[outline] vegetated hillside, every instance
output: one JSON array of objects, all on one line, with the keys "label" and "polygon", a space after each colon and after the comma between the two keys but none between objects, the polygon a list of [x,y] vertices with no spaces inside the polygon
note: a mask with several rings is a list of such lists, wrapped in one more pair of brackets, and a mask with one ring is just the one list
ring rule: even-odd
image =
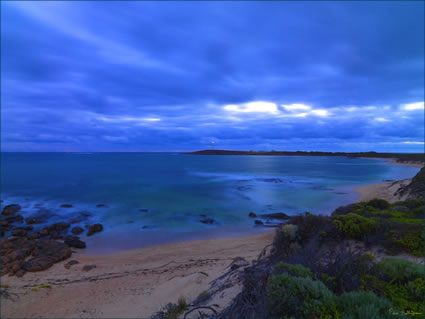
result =
[{"label": "vegetated hillside", "polygon": [[[424,200],[412,199],[391,204],[381,199],[375,199],[368,202],[358,203],[338,208],[331,216],[317,216],[307,212],[290,218],[288,222],[277,229],[274,241],[268,253],[266,248],[257,261],[247,267],[231,267],[227,273],[214,281],[210,290],[204,292],[190,304],[181,301],[177,304],[170,304],[162,311],[152,317],[156,319],[173,318],[185,318],[189,313],[191,318],[198,312],[198,318],[235,319],[291,319],[329,318],[352,319],[424,318],[424,267],[423,263],[424,251]],[[227,308],[220,310],[211,301],[233,284],[235,276],[240,278],[242,289]],[[221,286],[216,285],[216,281],[221,282]]]},{"label": "vegetated hillside", "polygon": [[336,156],[355,157],[378,158],[393,158],[398,160],[396,161],[404,162],[408,161],[417,162],[425,162],[425,157],[423,153],[379,153],[371,151],[372,152],[329,152],[307,151],[298,151],[294,152],[288,151],[246,151],[224,150],[200,150],[202,151],[189,152],[184,154],[199,155],[251,155],[290,156]]},{"label": "vegetated hillside", "polygon": [[424,201],[414,199],[392,204],[378,198],[366,203],[359,203],[339,208],[330,217],[318,216],[307,213],[292,218],[288,223],[277,230],[275,240],[270,255],[259,259],[257,263],[245,269],[243,275],[243,290],[234,300],[217,318],[343,318],[363,319],[374,318],[424,318],[424,266],[405,259],[392,258],[387,256],[402,254],[424,257]]},{"label": "vegetated hillside", "polygon": [[402,196],[407,195],[411,198],[423,199],[425,196],[425,168],[421,168],[421,169],[416,176],[412,179],[411,183],[407,185],[402,187],[397,191],[396,195],[398,195]]}]

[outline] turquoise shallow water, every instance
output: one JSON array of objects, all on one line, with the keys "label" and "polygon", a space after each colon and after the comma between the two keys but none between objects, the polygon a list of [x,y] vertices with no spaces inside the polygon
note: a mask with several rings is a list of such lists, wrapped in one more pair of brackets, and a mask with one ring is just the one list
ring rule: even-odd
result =
[{"label": "turquoise shallow water", "polygon": [[[353,188],[360,185],[412,177],[419,169],[412,167],[386,164],[384,160],[372,159],[354,159],[339,157],[228,156],[199,156],[174,153],[1,153],[1,179],[3,204],[14,202],[22,204],[25,217],[44,215],[49,222],[67,220],[83,216],[81,225],[98,221],[104,224],[106,231],[88,239],[88,253],[100,253],[180,240],[247,234],[265,230],[253,225],[253,220],[247,217],[250,211],[260,213],[282,212],[293,214],[308,211],[321,214],[331,213],[338,206],[357,200]],[[200,224],[201,214],[210,217],[217,221],[212,225]],[[73,208],[59,208],[64,203],[72,204]],[[106,204],[105,208],[95,208],[98,203]]]}]

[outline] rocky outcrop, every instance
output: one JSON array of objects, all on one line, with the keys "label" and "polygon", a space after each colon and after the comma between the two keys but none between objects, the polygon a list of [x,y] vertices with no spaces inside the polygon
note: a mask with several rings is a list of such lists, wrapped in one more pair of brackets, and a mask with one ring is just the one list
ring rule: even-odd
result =
[{"label": "rocky outcrop", "polygon": [[103,225],[101,224],[95,224],[90,226],[88,231],[87,236],[90,236],[98,232],[104,231],[103,230]]},{"label": "rocky outcrop", "polygon": [[413,177],[410,183],[406,185],[401,186],[397,191],[395,194],[396,196],[417,199],[423,199],[425,196],[425,167],[422,167],[415,177]]},{"label": "rocky outcrop", "polygon": [[208,218],[204,218],[200,220],[201,223],[208,224],[212,224],[216,221],[212,218],[206,217]]},{"label": "rocky outcrop", "polygon": [[257,216],[254,212],[250,212],[248,216],[251,218],[256,218]]},{"label": "rocky outcrop", "polygon": [[74,226],[71,230],[72,233],[76,235],[82,234],[81,233],[85,230],[81,227],[77,226],[75,228]]},{"label": "rocky outcrop", "polygon": [[269,218],[274,219],[285,220],[290,219],[290,216],[289,216],[284,213],[280,212],[278,213],[262,214],[261,217],[264,218]]},{"label": "rocky outcrop", "polygon": [[80,240],[81,239],[77,236],[72,236],[70,235],[65,237],[64,243],[71,247],[83,249],[84,248],[86,248],[86,243]]},{"label": "rocky outcrop", "polygon": [[21,210],[21,206],[17,204],[12,204],[4,207],[2,211],[2,215],[8,216],[12,216],[13,215],[20,210]]},{"label": "rocky outcrop", "polygon": [[39,240],[41,239],[30,240],[25,237],[15,237],[8,239],[4,239],[0,241],[0,251],[2,267],[2,276],[8,273],[11,275],[23,276],[26,271],[38,271],[46,269],[50,267],[54,264],[70,257],[72,253],[70,248],[63,243],[58,242],[54,240]]}]

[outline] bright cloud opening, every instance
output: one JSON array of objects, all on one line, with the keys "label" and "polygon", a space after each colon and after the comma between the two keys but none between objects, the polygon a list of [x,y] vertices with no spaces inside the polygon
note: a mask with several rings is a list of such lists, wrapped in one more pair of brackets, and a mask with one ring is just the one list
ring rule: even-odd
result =
[{"label": "bright cloud opening", "polygon": [[317,110],[312,110],[310,113],[314,115],[322,117],[326,117],[329,116],[329,111],[324,109],[315,109]]},{"label": "bright cloud opening", "polygon": [[278,109],[276,104],[271,102],[256,101],[242,104],[237,104],[225,105],[223,108],[224,110],[233,112],[248,113],[256,112],[257,113],[265,113],[276,114],[278,113]]},{"label": "bright cloud opening", "polygon": [[405,142],[401,142],[401,144],[407,144],[420,145],[424,145],[425,143],[425,142],[415,141],[403,141]]},{"label": "bright cloud opening", "polygon": [[311,106],[303,104],[297,104],[283,105],[284,104],[280,105],[286,110],[291,112],[296,111],[307,111],[311,110]]},{"label": "bright cloud opening", "polygon": [[376,116],[375,121],[382,122],[389,122],[389,120],[383,117],[377,117]]},{"label": "bright cloud opening", "polygon": [[418,110],[424,110],[424,102],[415,102],[417,103],[404,104],[402,105],[402,109],[409,111]]}]

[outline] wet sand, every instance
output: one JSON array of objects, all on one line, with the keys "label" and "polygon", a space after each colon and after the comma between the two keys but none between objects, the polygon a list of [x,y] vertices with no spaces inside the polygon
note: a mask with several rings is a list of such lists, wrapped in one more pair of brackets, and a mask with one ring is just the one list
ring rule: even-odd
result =
[{"label": "wet sand", "polygon": [[[12,318],[148,318],[168,303],[177,301],[178,297],[185,297],[189,303],[207,289],[212,281],[230,269],[229,267],[236,258],[240,257],[251,263],[260,254],[264,247],[273,241],[274,231],[243,237],[201,240],[154,246],[109,255],[91,256],[76,253],[69,259],[59,263],[45,271],[27,274],[22,278],[1,276],[1,285],[8,285],[9,298],[1,297],[1,317]],[[220,305],[221,309],[230,302],[240,289],[236,278],[234,285],[214,297],[212,302]],[[52,288],[41,288],[36,292],[31,288],[47,283],[51,284]],[[67,269],[63,266],[71,260],[80,262]],[[89,271],[83,270],[84,266],[97,266]]]}]

